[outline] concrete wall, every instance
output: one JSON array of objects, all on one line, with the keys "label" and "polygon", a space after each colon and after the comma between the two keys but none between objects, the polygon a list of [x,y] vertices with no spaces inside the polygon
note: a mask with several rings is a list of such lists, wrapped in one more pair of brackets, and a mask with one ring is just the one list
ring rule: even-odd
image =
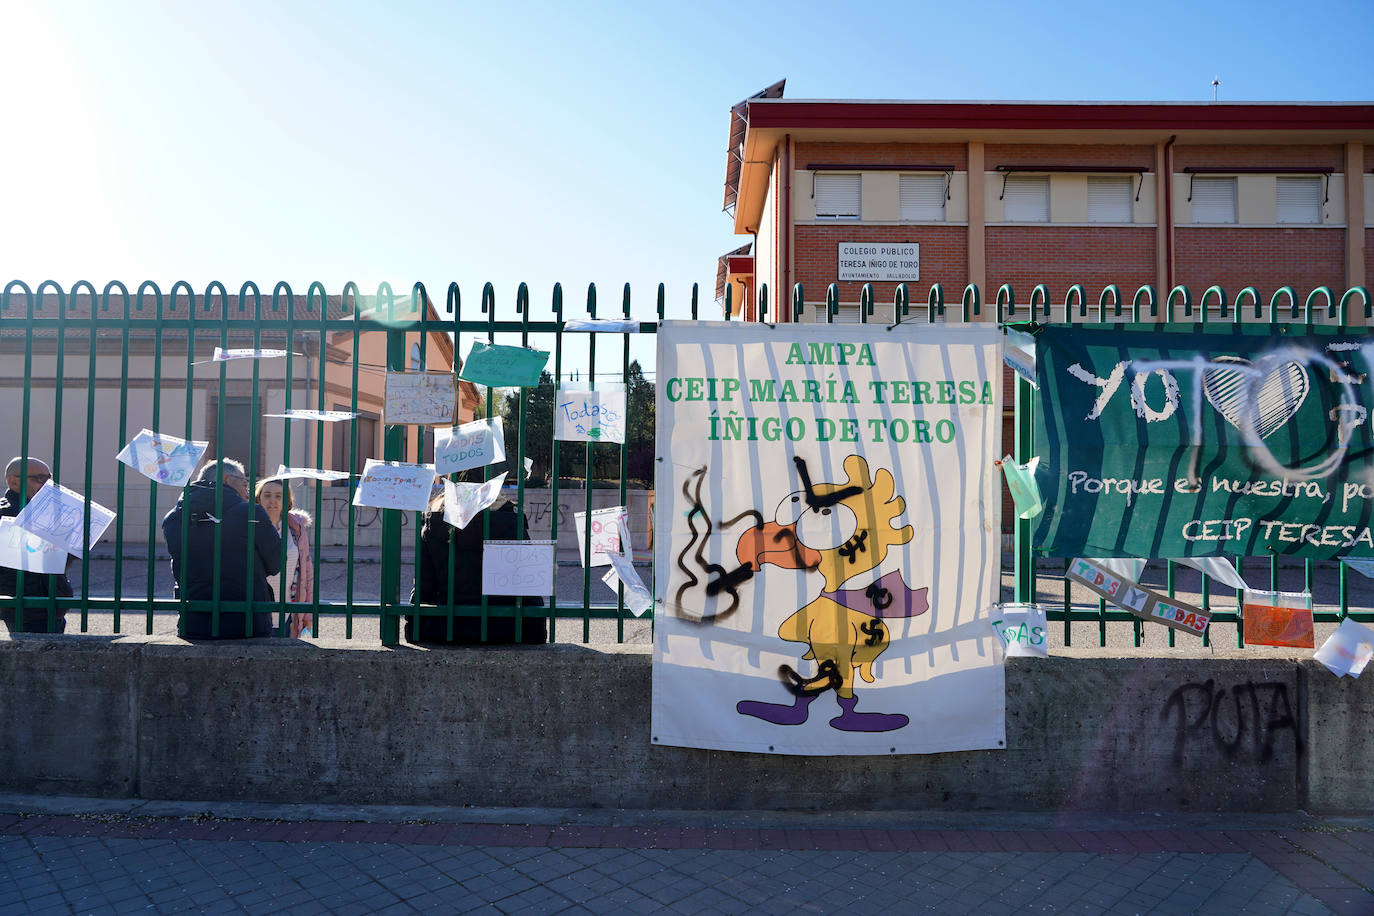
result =
[{"label": "concrete wall", "polygon": [[586,648],[574,646],[448,650],[330,648],[263,641],[194,646],[159,638],[21,637],[0,643],[0,790],[143,798],[511,806],[741,809],[1221,811],[1374,811],[1374,757],[1363,714],[1374,705],[1374,679],[1338,680],[1308,659],[1233,654],[1190,658],[1128,658],[1099,655],[1011,660],[1007,667],[1007,750],[922,756],[798,758],[654,747],[649,723],[650,655],[647,647]]}]

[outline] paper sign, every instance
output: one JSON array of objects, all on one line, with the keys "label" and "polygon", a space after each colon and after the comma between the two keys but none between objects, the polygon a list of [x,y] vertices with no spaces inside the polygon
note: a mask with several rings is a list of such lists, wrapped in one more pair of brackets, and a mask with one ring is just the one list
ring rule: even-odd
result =
[{"label": "paper sign", "polygon": [[456,403],[456,382],[451,372],[386,372],[384,422],[388,424],[406,424],[429,425],[452,424]]},{"label": "paper sign", "polygon": [[1374,559],[1343,557],[1342,561],[1349,567],[1364,576],[1374,578]]},{"label": "paper sign", "polygon": [[1153,591],[1135,582],[1115,574],[1110,570],[1090,560],[1078,558],[1070,562],[1066,577],[1087,587],[1090,591],[1144,619],[1161,623],[1171,628],[1199,636],[1204,634],[1210,621],[1210,614],[1200,609]]},{"label": "paper sign", "polygon": [[570,331],[636,333],[640,331],[640,322],[630,319],[569,319],[564,324],[564,331]]},{"label": "paper sign", "polygon": [[116,459],[158,483],[181,486],[187,483],[208,447],[208,442],[189,441],[170,435],[156,433],[145,428],[116,455]]},{"label": "paper sign", "polygon": [[1359,677],[1374,653],[1374,629],[1346,617],[1313,657],[1338,676]]},{"label": "paper sign", "polygon": [[624,586],[624,596],[625,606],[637,616],[641,616],[653,606],[653,598],[635,568],[631,557],[615,551],[607,555],[612,568],[602,580],[613,589],[619,584]]},{"label": "paper sign", "polygon": [[1029,656],[1048,657],[1048,627],[1046,610],[1042,605],[1022,603],[1007,603],[992,606],[989,622],[1002,645],[1006,657]]},{"label": "paper sign", "polygon": [[449,481],[444,481],[445,504],[444,509],[444,520],[457,529],[463,529],[482,511],[492,505],[499,497],[507,475],[504,473],[481,484]]},{"label": "paper sign", "polygon": [[623,391],[559,391],[555,403],[555,427],[554,438],[559,440],[624,443],[625,438],[626,396]]},{"label": "paper sign", "polygon": [[1043,512],[1043,503],[1039,486],[1035,479],[1035,472],[1040,460],[1038,456],[1032,458],[1025,466],[1018,463],[1009,454],[1000,461],[1019,519],[1030,519]]},{"label": "paper sign", "polygon": [[534,464],[533,460],[529,458],[524,458],[524,465],[526,480],[530,478]]},{"label": "paper sign", "polygon": [[279,465],[278,471],[272,476],[276,478],[304,478],[328,481],[347,480],[351,476],[349,472],[308,468],[295,468]]},{"label": "paper sign", "polygon": [[1038,387],[1036,376],[1035,341],[1033,335],[1006,327],[1006,338],[1003,352],[1004,362],[1033,387]]},{"label": "paper sign", "polygon": [[68,554],[64,548],[25,531],[19,527],[11,517],[0,517],[0,565],[7,568],[45,574],[59,574],[65,570]]},{"label": "paper sign", "polygon": [[1246,591],[1243,603],[1243,638],[1247,644],[1302,648],[1313,648],[1315,644],[1311,594],[1259,591]]},{"label": "paper sign", "polygon": [[1143,558],[1119,557],[1117,558],[1092,558],[1087,561],[1110,572],[1117,577],[1133,581],[1139,581],[1147,562]]},{"label": "paper sign", "polygon": [[502,596],[548,596],[554,593],[555,540],[490,540],[485,542],[483,552],[482,589],[484,594]]},{"label": "paper sign", "polygon": [[464,469],[480,467],[505,460],[506,456],[502,421],[499,417],[474,421],[455,428],[438,427],[434,431],[435,466],[441,477]]},{"label": "paper sign", "polygon": [[286,356],[288,351],[277,349],[265,349],[239,348],[223,349],[216,346],[211,362],[220,362],[247,359],[281,358]]},{"label": "paper sign", "polygon": [[538,385],[541,373],[548,360],[548,351],[474,341],[462,368],[460,378],[491,387],[529,387]]},{"label": "paper sign", "polygon": [[1181,557],[1174,560],[1175,562],[1195,568],[1217,581],[1229,587],[1244,590],[1248,587],[1237,571],[1231,560],[1223,557]]},{"label": "paper sign", "polygon": [[83,544],[82,527],[87,500],[79,494],[48,480],[17,515],[16,523],[26,531],[63,548],[75,555],[84,555],[86,549],[96,543],[115,518],[115,513],[94,502],[90,502],[90,526]]},{"label": "paper sign", "polygon": [[433,482],[436,475],[433,465],[381,461],[376,459],[368,459],[353,500],[353,505],[414,511],[425,511],[428,507]]},{"label": "paper sign", "polygon": [[610,561],[606,555],[610,552],[620,553],[622,549],[621,536],[622,524],[626,518],[625,507],[619,506],[593,510],[591,514],[591,558],[589,563],[586,554],[586,512],[576,512],[574,517],[580,557],[584,567],[594,567],[607,565]]},{"label": "paper sign", "polygon": [[335,422],[353,419],[358,415],[354,412],[304,409],[293,409],[280,413],[265,414],[265,416],[275,418],[285,418],[291,420],[316,420],[324,422]]}]

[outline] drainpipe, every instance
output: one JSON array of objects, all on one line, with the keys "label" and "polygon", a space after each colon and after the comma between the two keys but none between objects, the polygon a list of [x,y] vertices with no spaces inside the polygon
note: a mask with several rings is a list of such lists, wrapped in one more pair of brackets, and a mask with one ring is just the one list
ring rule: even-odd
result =
[{"label": "drainpipe", "polygon": [[1167,288],[1159,291],[1159,296],[1165,300],[1175,285],[1175,281],[1173,260],[1175,231],[1172,204],[1172,178],[1173,174],[1172,157],[1172,146],[1177,138],[1176,134],[1171,136],[1164,146],[1164,174],[1162,178],[1165,214],[1165,275]]},{"label": "drainpipe", "polygon": [[780,321],[791,321],[791,296],[790,292],[791,256],[790,232],[791,228],[791,144],[790,133],[784,136],[783,168],[784,172],[782,210],[783,235],[781,250],[782,257],[781,288],[775,291],[772,297],[774,309]]},{"label": "drainpipe", "polygon": [[[313,371],[313,363],[308,353],[308,347],[303,346],[303,350],[306,350],[305,369],[304,402],[307,407],[311,404],[310,397],[310,390]],[[315,447],[315,440],[308,435],[305,437],[305,447],[302,453],[307,454]],[[318,461],[320,456],[315,454],[314,459]],[[323,307],[327,310],[327,302]]]}]

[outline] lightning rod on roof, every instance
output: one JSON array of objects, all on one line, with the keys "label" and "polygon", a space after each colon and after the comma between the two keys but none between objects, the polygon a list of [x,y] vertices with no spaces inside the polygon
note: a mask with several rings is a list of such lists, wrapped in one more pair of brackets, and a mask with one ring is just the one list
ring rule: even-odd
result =
[{"label": "lightning rod on roof", "polygon": [[1218,89],[1221,81],[1217,78],[1215,76],[1211,83],[1213,88],[1214,102],[1218,101]]}]

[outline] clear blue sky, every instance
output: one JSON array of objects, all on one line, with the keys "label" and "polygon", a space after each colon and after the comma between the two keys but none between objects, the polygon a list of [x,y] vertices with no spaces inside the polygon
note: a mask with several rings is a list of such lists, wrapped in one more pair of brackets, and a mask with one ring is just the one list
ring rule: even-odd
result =
[{"label": "clear blue sky", "polygon": [[370,290],[379,281],[425,281],[437,298],[454,278],[475,308],[482,281],[495,282],[504,315],[520,279],[530,282],[540,316],[556,279],[579,305],[591,280],[613,310],[628,279],[638,300],[666,282],[671,314],[684,315],[691,282],[698,282],[709,310],[717,255],[741,243],[720,211],[729,105],[782,77],[792,98],[1207,100],[1217,75],[1223,100],[1374,100],[1374,70],[1366,54],[1374,33],[1374,4],[1368,2],[1052,3],[756,3],[481,4],[397,2],[0,2],[0,79],[5,123],[0,188],[0,276],[28,281],[189,280],[199,289],[212,278],[228,283],[323,280],[332,293],[351,278]]}]

